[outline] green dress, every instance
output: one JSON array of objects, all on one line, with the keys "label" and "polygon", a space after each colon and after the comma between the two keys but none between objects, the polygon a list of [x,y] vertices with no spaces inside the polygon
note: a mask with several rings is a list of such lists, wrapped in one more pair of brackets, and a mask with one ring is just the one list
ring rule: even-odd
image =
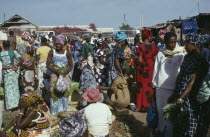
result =
[{"label": "green dress", "polygon": [[91,44],[85,43],[82,45],[82,56],[85,60],[86,59],[88,58],[88,54],[91,52],[93,52],[93,46]]},{"label": "green dress", "polygon": [[[9,110],[18,107],[20,95],[19,91],[18,78],[18,74],[17,72],[12,70],[13,69],[5,69],[4,71],[3,69],[4,86],[5,91],[5,95],[6,109]],[[1,61],[3,66],[10,66],[14,65],[14,61],[15,57],[17,59],[21,57],[21,56],[17,51],[11,50],[9,51],[2,51],[0,54],[0,61]]]}]

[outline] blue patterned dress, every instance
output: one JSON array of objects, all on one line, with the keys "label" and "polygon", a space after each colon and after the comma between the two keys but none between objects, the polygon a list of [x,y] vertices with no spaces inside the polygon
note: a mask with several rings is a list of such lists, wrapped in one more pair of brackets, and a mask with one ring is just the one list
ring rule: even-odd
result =
[{"label": "blue patterned dress", "polygon": [[118,69],[116,68],[115,64],[115,60],[118,59],[119,59],[121,68],[123,71],[124,67],[124,62],[126,58],[125,57],[123,49],[117,46],[115,47],[114,48],[111,54],[109,61],[109,74],[108,85],[111,86],[112,82],[117,78],[120,73]]},{"label": "blue patterned dress", "polygon": [[[4,83],[5,95],[6,109],[9,110],[18,107],[20,95],[19,90],[18,80],[18,76],[19,76],[17,72],[12,70],[13,69],[4,69],[3,72]],[[17,51],[11,50],[9,51],[2,51],[0,54],[0,59],[2,63],[3,66],[10,66],[14,65],[14,61],[15,57],[17,59],[21,57],[21,56]]]},{"label": "blue patterned dress", "polygon": [[[68,97],[64,96],[66,95],[64,94],[57,96],[56,94],[57,99],[55,100],[52,95],[51,93],[50,104],[50,108],[51,114],[56,115],[60,112],[63,112],[67,110],[68,106]],[[53,50],[52,64],[58,66],[60,68],[67,67],[68,61],[67,57],[66,55],[67,51],[64,52],[64,54],[57,54],[55,50]],[[52,92],[56,92],[55,89],[55,82],[56,82],[58,78],[56,74],[52,73],[51,76],[50,91]],[[66,75],[65,79],[66,78],[68,82],[69,84],[70,82],[70,80],[69,75]],[[68,85],[68,91],[66,92],[70,92],[70,88]]]}]

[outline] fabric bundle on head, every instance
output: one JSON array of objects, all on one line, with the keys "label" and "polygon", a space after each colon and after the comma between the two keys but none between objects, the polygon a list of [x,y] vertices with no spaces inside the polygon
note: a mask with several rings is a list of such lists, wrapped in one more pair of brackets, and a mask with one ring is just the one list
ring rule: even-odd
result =
[{"label": "fabric bundle on head", "polygon": [[21,36],[22,38],[26,39],[26,40],[30,38],[28,33],[27,32],[23,32]]},{"label": "fabric bundle on head", "polygon": [[72,38],[73,41],[77,41],[81,39],[79,38],[81,37],[74,35]]},{"label": "fabric bundle on head", "polygon": [[188,42],[192,44],[193,44],[198,47],[202,47],[204,43],[208,42],[207,41],[205,36],[200,34],[188,34],[186,37],[186,42]]},{"label": "fabric bundle on head", "polygon": [[100,92],[98,92],[100,91],[94,88],[90,88],[86,90],[85,91],[83,97],[85,98],[83,99],[91,103],[94,103],[100,100],[101,98],[102,97]]},{"label": "fabric bundle on head", "polygon": [[56,38],[55,44],[56,43],[64,45],[65,41],[65,36],[64,36],[60,34],[61,35],[57,35]]},{"label": "fabric bundle on head", "polygon": [[75,114],[76,115],[68,115],[66,119],[60,121],[59,127],[60,127],[61,132],[64,137],[80,137],[84,134],[87,129],[87,125],[86,120],[79,116]]},{"label": "fabric bundle on head", "polygon": [[115,36],[116,41],[119,43],[127,39],[126,32],[124,31],[118,31]]}]

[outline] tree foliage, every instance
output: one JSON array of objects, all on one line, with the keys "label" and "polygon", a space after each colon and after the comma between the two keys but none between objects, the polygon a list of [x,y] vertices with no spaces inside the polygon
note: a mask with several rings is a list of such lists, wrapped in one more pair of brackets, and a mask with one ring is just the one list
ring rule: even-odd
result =
[{"label": "tree foliage", "polygon": [[128,24],[123,23],[122,26],[119,27],[120,30],[133,30],[135,29]]},{"label": "tree foliage", "polygon": [[64,26],[66,27],[59,27],[51,28],[51,31],[55,31],[56,33],[60,33],[73,32],[79,32],[88,31],[86,29],[82,29],[77,27],[70,27]]},{"label": "tree foliage", "polygon": [[91,30],[92,29],[93,31],[97,31],[96,27],[94,23],[90,23],[89,25]]}]

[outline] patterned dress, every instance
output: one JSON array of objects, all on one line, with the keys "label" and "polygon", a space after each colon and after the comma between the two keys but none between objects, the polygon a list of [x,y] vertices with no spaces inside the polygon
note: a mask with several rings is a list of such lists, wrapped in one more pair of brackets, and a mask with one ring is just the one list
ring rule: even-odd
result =
[{"label": "patterned dress", "polygon": [[124,67],[125,64],[124,63],[126,58],[125,57],[123,49],[117,46],[115,47],[114,48],[112,52],[109,60],[109,70],[108,74],[109,76],[108,81],[108,85],[111,86],[112,82],[117,78],[120,73],[118,69],[116,68],[115,64],[115,60],[118,59],[119,59],[120,63],[121,69],[124,69],[125,65]]},{"label": "patterned dress", "polygon": [[[70,86],[68,86],[68,90],[64,93],[62,94],[58,94],[55,89],[55,85],[58,78],[56,74],[52,73],[51,76],[50,90],[51,94],[50,103],[50,108],[51,114],[56,115],[60,112],[63,112],[67,110],[68,104],[68,97],[70,94]],[[64,52],[64,54],[57,54],[55,50],[53,50],[52,64],[59,68],[57,69],[67,68],[68,60],[66,55],[67,51]],[[65,79],[66,78],[68,82],[69,84],[70,82],[70,80],[69,75],[66,75]]]},{"label": "patterned dress", "polygon": [[[185,113],[185,116],[178,120],[176,125],[174,125],[174,137],[194,137],[197,128],[198,120],[199,108],[199,104],[196,99],[197,94],[198,92],[198,88],[199,88],[202,81],[202,75],[196,75],[196,79],[193,86],[192,91],[185,97],[183,105]],[[198,73],[199,69],[199,68],[202,64],[202,60],[200,54],[199,54],[195,52],[191,52],[185,56],[181,69],[176,81],[176,85],[173,96],[175,98],[179,98],[183,93],[186,89],[188,85],[191,81],[193,76],[193,74]]]},{"label": "patterned dress", "polygon": [[[19,100],[20,96],[19,89],[18,80],[18,76],[19,76],[17,72],[12,70],[13,69],[7,69],[3,70],[4,85],[5,95],[6,109],[9,110],[18,107]],[[10,66],[14,65],[14,61],[15,57],[17,59],[21,57],[20,54],[17,53],[17,51],[11,50],[9,51],[2,51],[0,54],[0,59],[2,63],[3,66]]]},{"label": "patterned dress", "polygon": [[97,85],[104,86],[106,87],[107,85],[108,80],[107,75],[106,67],[105,65],[100,63],[100,58],[102,57],[105,62],[106,55],[105,53],[102,49],[98,49],[96,52],[96,65],[95,67],[96,71],[95,75],[97,83]]},{"label": "patterned dress", "polygon": [[152,85],[152,80],[154,68],[154,64],[155,62],[154,58],[157,54],[158,50],[156,46],[157,45],[152,44],[148,45],[142,44],[137,49],[137,51],[138,57],[142,57],[142,61],[137,67],[137,89],[138,91],[136,99],[136,108],[145,111],[147,111],[150,106],[154,93],[154,91]]}]

